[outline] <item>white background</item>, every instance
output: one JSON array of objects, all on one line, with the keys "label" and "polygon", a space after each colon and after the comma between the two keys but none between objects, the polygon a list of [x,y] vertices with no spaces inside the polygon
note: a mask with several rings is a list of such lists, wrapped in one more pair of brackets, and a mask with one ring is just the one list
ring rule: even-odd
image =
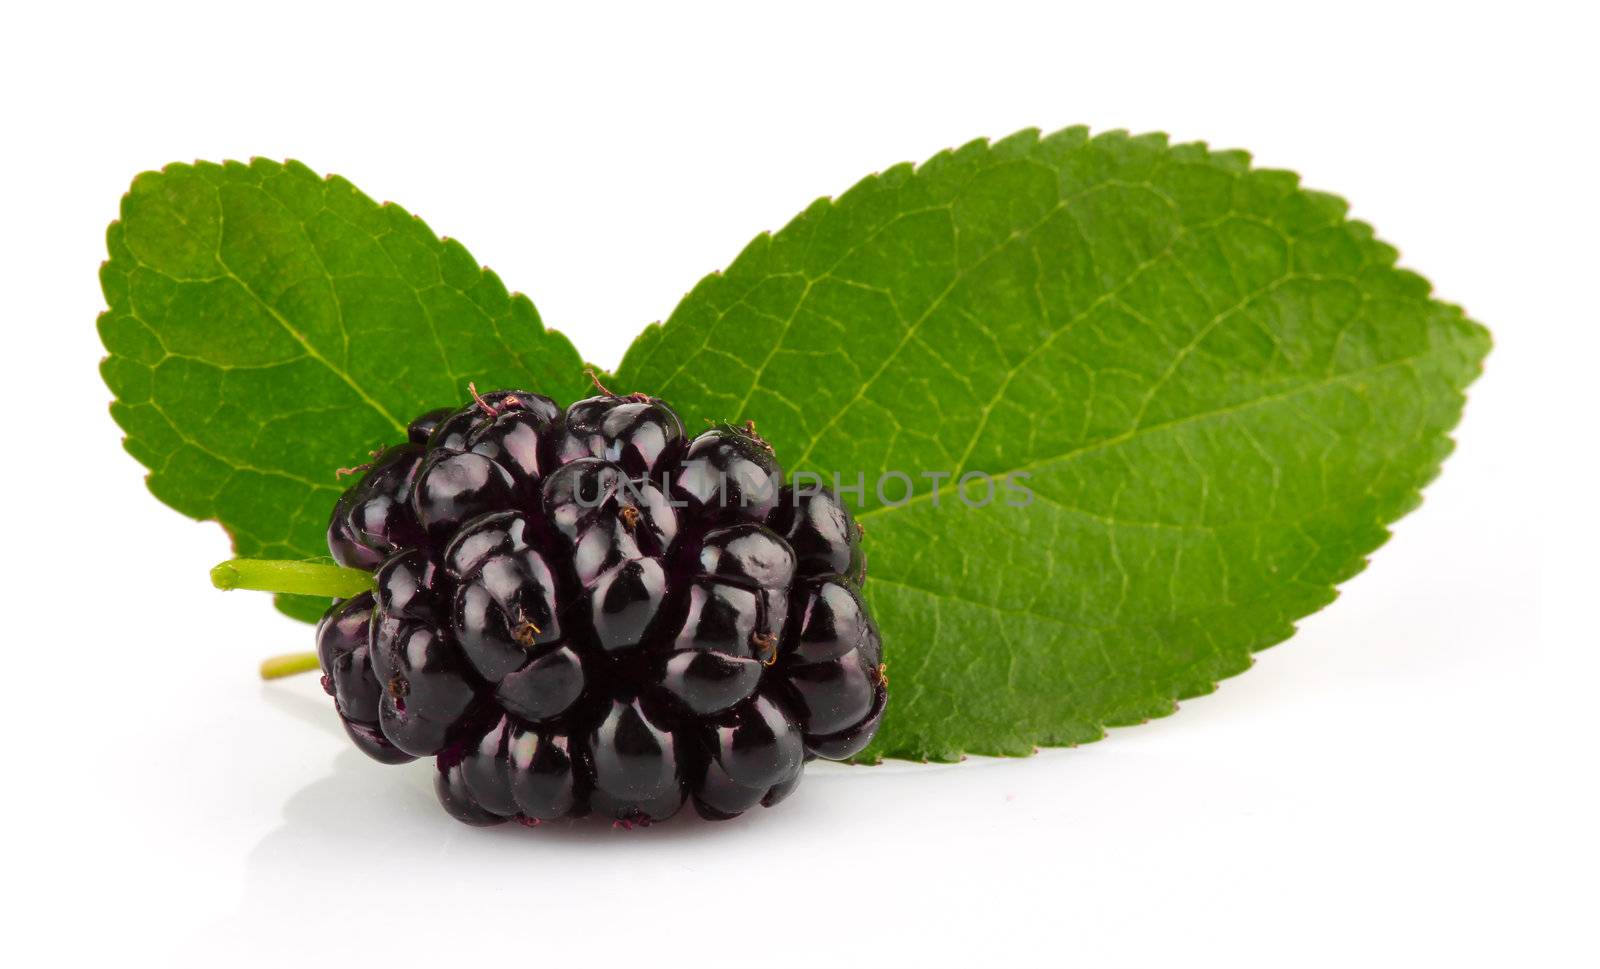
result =
[{"label": "white background", "polygon": [[[28,4],[0,26],[3,362],[5,651],[2,941],[9,964],[701,966],[1595,964],[1597,891],[1595,466],[1597,275],[1594,27],[1561,5],[1229,4],[798,6],[788,10],[600,7],[581,17],[452,4]],[[791,802],[723,826],[679,822],[641,831],[468,829],[435,808],[426,765],[383,769],[349,748],[313,678],[263,685],[254,678],[260,656],[307,647],[309,630],[274,614],[264,596],[212,592],[205,571],[229,552],[219,527],[186,520],[151,498],[107,413],[94,323],[104,231],[131,176],[173,160],[292,156],[410,208],[493,267],[598,364],[614,367],[632,335],[757,234],[870,172],[984,135],[1074,123],[1157,131],[1237,148],[1342,195],[1449,298],[1492,327],[1497,342],[1441,479],[1342,598],[1243,675],[1163,721],[1023,761],[817,769]]]}]

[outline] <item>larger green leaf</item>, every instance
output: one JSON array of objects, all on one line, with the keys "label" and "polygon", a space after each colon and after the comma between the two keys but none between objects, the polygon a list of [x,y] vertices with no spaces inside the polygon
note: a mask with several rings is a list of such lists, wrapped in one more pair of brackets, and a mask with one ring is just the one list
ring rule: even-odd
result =
[{"label": "larger green leaf", "polygon": [[[508,291],[458,243],[438,239],[421,220],[393,204],[377,205],[340,177],[320,178],[302,165],[255,160],[250,163],[175,165],[137,177],[107,235],[110,257],[100,276],[110,306],[98,326],[109,355],[101,370],[117,399],[111,413],[127,433],[126,448],[151,470],[150,489],[185,515],[222,522],[243,557],[326,557],[324,530],[338,492],[337,468],[361,463],[370,450],[403,438],[405,422],[425,409],[460,403],[470,380],[489,386],[528,386],[571,399],[586,383],[578,356],[564,336],[545,330],[531,301]],[[327,602],[283,602],[290,613],[313,619]]]},{"label": "larger green leaf", "polygon": [[[1105,728],[1159,716],[1249,665],[1251,653],[1289,637],[1293,621],[1328,603],[1436,473],[1489,337],[1455,307],[1429,299],[1429,288],[1334,197],[1301,189],[1292,173],[1249,169],[1247,155],[1073,128],[1044,138],[1029,130],[993,145],[983,141],[869,178],[836,200],[821,199],[776,235],[757,238],[725,272],[703,280],[663,325],[646,330],[626,356],[616,382],[666,397],[688,417],[753,417],[789,467],[868,480],[863,521],[872,565],[867,591],[884,633],[893,686],[890,712],[872,754],[945,760],[969,752],[1012,755],[1100,738]],[[968,508],[948,481],[936,491],[923,473],[974,471],[1033,490],[1032,505]],[[887,505],[872,486],[883,471],[905,472],[920,486],[912,502]]]}]

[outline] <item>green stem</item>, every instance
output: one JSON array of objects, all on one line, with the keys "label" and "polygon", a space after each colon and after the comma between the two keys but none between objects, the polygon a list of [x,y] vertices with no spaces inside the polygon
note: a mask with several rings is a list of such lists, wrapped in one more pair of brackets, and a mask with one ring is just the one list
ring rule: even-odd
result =
[{"label": "green stem", "polygon": [[222,563],[212,569],[210,574],[214,587],[225,590],[244,589],[280,593],[345,598],[373,589],[373,577],[369,572],[322,563],[286,560],[233,559]]},{"label": "green stem", "polygon": [[317,670],[320,664],[317,654],[313,652],[306,652],[269,657],[260,664],[260,675],[263,680],[272,680]]}]

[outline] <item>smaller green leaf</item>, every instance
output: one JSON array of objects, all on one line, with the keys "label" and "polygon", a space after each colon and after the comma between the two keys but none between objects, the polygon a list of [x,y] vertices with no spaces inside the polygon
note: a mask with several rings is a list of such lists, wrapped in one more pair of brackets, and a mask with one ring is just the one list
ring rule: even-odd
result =
[{"label": "smaller green leaf", "polygon": [[[219,520],[242,556],[294,559],[325,558],[327,517],[342,487],[336,470],[363,463],[371,450],[403,438],[405,422],[418,413],[465,400],[467,384],[525,387],[568,401],[586,389],[580,358],[565,337],[545,329],[531,301],[505,287],[458,243],[437,237],[423,222],[395,204],[378,205],[340,177],[321,178],[301,164],[257,161],[176,165],[136,177],[106,238],[111,257],[100,273],[109,308],[99,319],[100,336],[109,354],[100,369],[114,395],[112,415],[127,434],[125,447],[150,470],[149,487],[158,498],[190,517]],[[280,607],[299,618],[314,619],[327,605],[325,598],[282,597]]]}]

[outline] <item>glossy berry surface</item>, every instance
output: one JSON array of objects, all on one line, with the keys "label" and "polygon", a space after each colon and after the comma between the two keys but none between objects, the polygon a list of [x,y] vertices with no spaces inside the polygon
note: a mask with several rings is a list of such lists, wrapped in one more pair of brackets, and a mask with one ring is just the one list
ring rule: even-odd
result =
[{"label": "glossy berry surface", "polygon": [[325,687],[356,747],[385,764],[434,756],[436,794],[447,813],[468,824],[537,823],[592,814],[629,823],[663,820],[690,804],[703,817],[720,820],[779,802],[795,790],[808,759],[851,757],[872,739],[888,701],[880,637],[860,593],[867,572],[858,527],[839,499],[827,490],[786,485],[773,448],[749,426],[717,426],[690,440],[678,415],[659,399],[603,393],[562,409],[545,397],[518,389],[478,395],[458,409],[429,411],[410,423],[406,441],[375,453],[334,507],[327,538],[336,562],[374,572],[374,591],[334,604],[317,629],[317,648]]}]

